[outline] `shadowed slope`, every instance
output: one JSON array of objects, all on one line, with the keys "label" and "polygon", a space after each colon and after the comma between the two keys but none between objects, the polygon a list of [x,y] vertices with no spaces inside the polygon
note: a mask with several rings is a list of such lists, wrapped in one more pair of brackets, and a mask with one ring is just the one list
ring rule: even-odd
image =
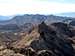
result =
[{"label": "shadowed slope", "polygon": [[51,27],[47,26],[43,21],[38,27],[39,27],[38,31],[40,34],[40,39],[39,40],[35,40],[31,43],[31,47],[36,50],[43,50],[43,49],[52,51],[55,55],[56,56],[74,56],[74,50],[71,44],[68,40],[64,39],[63,35],[62,37],[59,37],[55,30],[51,28],[54,28],[50,26]]}]

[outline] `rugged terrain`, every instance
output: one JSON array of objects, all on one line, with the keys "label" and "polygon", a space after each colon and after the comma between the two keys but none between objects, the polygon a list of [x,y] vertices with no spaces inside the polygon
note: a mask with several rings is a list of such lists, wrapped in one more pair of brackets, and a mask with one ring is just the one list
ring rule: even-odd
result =
[{"label": "rugged terrain", "polygon": [[[61,22],[56,22],[48,25],[44,22],[41,23],[36,26],[34,26],[30,24],[28,24],[28,26],[21,26],[23,27],[19,30],[21,31],[13,32],[1,32],[0,35],[0,55],[5,56],[12,56],[10,55],[15,56],[75,56],[75,31],[74,26],[72,26],[68,24]],[[26,31],[25,29],[25,31],[23,30],[27,27],[28,27],[29,30]]]},{"label": "rugged terrain", "polygon": [[75,19],[73,18],[67,17],[63,17],[51,15],[27,15],[28,14],[21,16],[17,16],[10,20],[5,21],[1,21],[0,24],[0,56],[75,56],[75,22],[74,24]]}]

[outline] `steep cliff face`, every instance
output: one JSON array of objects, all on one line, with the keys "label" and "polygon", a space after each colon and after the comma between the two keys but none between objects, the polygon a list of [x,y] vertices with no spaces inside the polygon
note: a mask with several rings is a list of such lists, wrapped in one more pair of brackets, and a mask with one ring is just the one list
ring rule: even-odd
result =
[{"label": "steep cliff face", "polygon": [[[66,37],[62,36],[60,38],[60,34],[56,32],[55,28],[52,27],[54,26],[48,26],[43,22],[37,27],[39,28],[38,31],[40,34],[40,36],[38,40],[34,40],[31,44],[31,47],[35,50],[49,50],[53,52],[55,56],[74,56],[74,50],[70,42],[68,42],[70,41],[64,38]],[[59,35],[58,36],[58,34],[59,34]]]}]

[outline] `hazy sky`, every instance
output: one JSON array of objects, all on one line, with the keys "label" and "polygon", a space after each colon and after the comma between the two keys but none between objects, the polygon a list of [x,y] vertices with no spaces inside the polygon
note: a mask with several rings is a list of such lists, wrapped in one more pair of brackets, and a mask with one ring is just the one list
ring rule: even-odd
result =
[{"label": "hazy sky", "polygon": [[57,13],[70,12],[75,12],[75,0],[0,0],[0,15],[8,15],[21,14],[53,14]]}]

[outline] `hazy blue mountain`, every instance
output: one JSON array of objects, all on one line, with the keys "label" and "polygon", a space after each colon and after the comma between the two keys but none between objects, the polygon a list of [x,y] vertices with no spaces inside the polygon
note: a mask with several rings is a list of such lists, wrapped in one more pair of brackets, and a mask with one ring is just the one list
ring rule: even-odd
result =
[{"label": "hazy blue mountain", "polygon": [[26,14],[24,15],[18,15],[13,17],[12,19],[4,21],[0,21],[0,25],[15,24],[18,25],[22,25],[26,23],[31,23],[35,25],[37,24],[37,25],[41,23],[43,21],[45,21],[45,23],[50,24],[51,23],[58,22],[62,22],[64,19],[65,22],[69,20],[67,19],[75,19],[70,17],[65,17],[52,15],[43,15],[35,14],[37,15],[30,14]]},{"label": "hazy blue mountain", "polygon": [[0,15],[0,21],[8,20],[12,18],[12,16],[4,16]]},{"label": "hazy blue mountain", "polygon": [[65,12],[67,13],[62,13],[56,15],[59,16],[70,17],[75,17],[75,12]]}]

